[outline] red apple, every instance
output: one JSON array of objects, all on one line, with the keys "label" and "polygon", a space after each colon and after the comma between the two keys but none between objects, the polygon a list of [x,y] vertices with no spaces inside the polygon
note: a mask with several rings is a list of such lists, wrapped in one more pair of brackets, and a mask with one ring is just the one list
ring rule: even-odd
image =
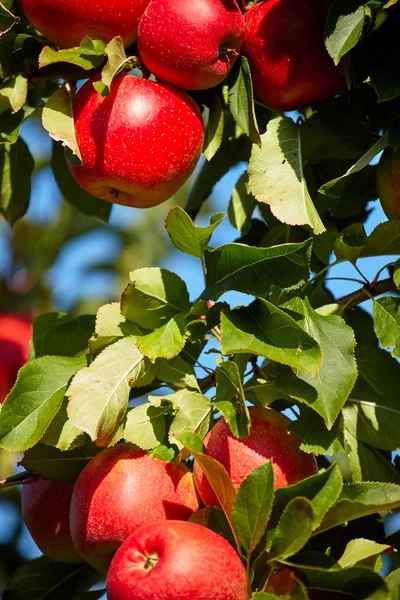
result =
[{"label": "red apple", "polygon": [[400,219],[400,150],[394,151],[388,147],[384,152],[380,160],[377,171],[377,188],[378,194],[383,210],[388,218],[394,220]]},{"label": "red apple", "polygon": [[188,0],[151,0],[139,24],[138,37],[138,46],[140,57],[148,69],[159,79],[185,89],[206,89],[217,85],[224,80],[239,55],[244,31],[244,21],[243,16],[235,0],[197,0],[195,4]]},{"label": "red apple", "polygon": [[143,526],[130,536],[118,550],[109,568],[107,579],[107,594],[110,600],[247,600],[248,592],[245,569],[238,555],[227,541],[215,532],[200,525],[178,521],[169,521],[160,523],[150,523]]},{"label": "red apple", "polygon": [[4,313],[0,315],[0,405],[5,399],[17,378],[18,370],[28,361],[29,351],[29,343],[32,336],[32,326],[30,318],[25,318],[15,315]]},{"label": "red apple", "polygon": [[23,519],[33,539],[43,554],[56,561],[71,563],[84,562],[76,550],[72,542],[69,525],[69,513],[72,493],[74,486],[74,482],[53,481],[40,478],[32,478],[22,485],[21,502]]},{"label": "red apple", "polygon": [[345,79],[341,67],[335,66],[324,45],[324,30],[326,15],[326,8],[324,0],[266,0],[247,11],[245,18],[245,31],[242,49],[243,54],[249,59],[255,92],[268,106],[283,111],[292,110],[307,104],[341,92],[345,89]]},{"label": "red apple", "polygon": [[107,43],[116,36],[122,36],[126,48],[136,41],[138,23],[147,5],[149,0],[102,0],[21,0],[22,9],[30,22],[38,30],[52,43],[63,48],[79,46],[85,35],[93,39],[99,39]]},{"label": "red apple", "polygon": [[[213,427],[204,440],[204,444],[208,454],[213,458],[219,461],[226,469],[236,490],[253,469],[262,465],[272,458],[275,483],[275,489],[295,483],[318,472],[318,467],[314,455],[303,452],[300,448],[301,441],[298,436],[288,431],[290,420],[280,413],[270,408],[258,407],[251,407],[249,411],[251,416],[251,433],[246,439],[238,439],[232,433],[226,421],[222,419]],[[219,505],[218,501],[200,466],[195,461],[194,470],[194,476],[197,489],[201,498],[206,505]]]},{"label": "red apple", "polygon": [[148,522],[169,519],[187,520],[199,507],[199,501],[195,489],[192,474],[182,463],[172,463],[150,457],[145,452],[130,444],[123,443],[104,450],[91,460],[81,473],[76,483],[72,499],[70,517],[71,533],[74,544],[84,559],[102,573],[106,573],[112,556],[123,541],[140,526]]},{"label": "red apple", "polygon": [[70,171],[78,183],[89,193],[104,200],[129,206],[144,208],[156,205],[170,198],[186,181],[194,169],[201,153],[204,139],[204,128],[200,111],[194,101],[185,93],[172,87],[146,80],[125,73],[112,83],[110,96],[100,96],[92,85],[95,79],[91,79],[78,91],[73,104],[76,135],[83,162],[81,166],[69,164]]}]

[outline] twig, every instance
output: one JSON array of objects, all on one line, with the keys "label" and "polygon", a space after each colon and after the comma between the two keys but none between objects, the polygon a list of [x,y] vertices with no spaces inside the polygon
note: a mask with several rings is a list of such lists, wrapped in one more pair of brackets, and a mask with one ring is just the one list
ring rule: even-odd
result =
[{"label": "twig", "polygon": [[344,305],[346,309],[352,308],[367,300],[388,292],[398,290],[394,282],[391,278],[388,278],[365,286],[362,288],[352,293],[342,297],[335,301],[337,304]]},{"label": "twig", "polygon": [[0,490],[5,488],[14,487],[19,485],[25,481],[33,477],[32,474],[27,471],[22,472],[14,475],[7,478],[0,479]]}]

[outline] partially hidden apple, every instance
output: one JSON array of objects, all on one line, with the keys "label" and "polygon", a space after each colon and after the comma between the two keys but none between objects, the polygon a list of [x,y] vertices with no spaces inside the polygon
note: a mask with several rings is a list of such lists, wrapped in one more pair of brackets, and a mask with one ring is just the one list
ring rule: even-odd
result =
[{"label": "partially hidden apple", "polygon": [[182,463],[168,462],[152,457],[132,444],[121,443],[104,450],[91,460],[81,473],[75,485],[71,503],[70,522],[72,539],[81,556],[101,573],[105,574],[114,553],[124,540],[140,526],[148,522],[170,519],[187,520],[199,507],[199,501],[195,489],[192,474]]},{"label": "partially hidden apple", "polygon": [[143,526],[130,536],[119,549],[112,560],[107,577],[107,594],[110,600],[248,600],[248,590],[245,569],[238,555],[229,543],[214,531],[193,523],[177,521],[168,521],[160,523],[150,523]]},{"label": "partially hidden apple", "polygon": [[[318,472],[318,466],[314,455],[305,453],[300,449],[301,441],[297,435],[288,431],[290,420],[280,413],[272,409],[263,407],[251,407],[249,410],[251,418],[251,432],[247,438],[239,439],[233,435],[225,419],[220,419],[203,440],[208,454],[222,464],[227,471],[236,490],[253,469],[266,463],[271,458],[273,462],[274,480],[275,489],[295,483]],[[199,464],[195,460],[194,471],[194,477],[197,489],[201,498],[206,505],[218,505],[219,503]]]},{"label": "partially hidden apple", "polygon": [[196,0],[195,4],[189,0],[151,0],[140,21],[138,33],[138,46],[140,57],[148,69],[160,80],[188,90],[198,90],[210,88],[217,85],[224,80],[239,55],[244,31],[244,21],[243,16],[235,0]]},{"label": "partially hidden apple", "polygon": [[43,554],[56,561],[70,563],[79,563],[84,561],[74,547],[71,537],[69,523],[69,513],[72,494],[75,482],[54,481],[36,477],[26,481],[22,486],[21,497],[21,506],[23,519],[33,539]]},{"label": "partially hidden apple", "polygon": [[335,66],[324,45],[324,29],[327,12],[325,2],[320,0],[267,0],[251,8],[245,15],[245,31],[242,49],[243,54],[249,60],[255,92],[268,106],[281,111],[288,111],[338,93],[345,89],[345,79],[341,66]]},{"label": "partially hidden apple", "polygon": [[388,218],[392,220],[396,220],[400,219],[400,150],[395,151],[388,147],[384,152],[380,159],[377,171],[377,189],[382,208]]},{"label": "partially hidden apple", "polygon": [[18,370],[27,362],[29,354],[29,345],[32,335],[32,319],[16,315],[5,313],[0,314],[0,404],[4,401],[17,378]]},{"label": "partially hidden apple", "polygon": [[148,0],[100,0],[21,0],[22,11],[35,28],[54,44],[62,48],[78,47],[85,36],[95,39],[100,39],[106,43],[116,36],[121,36],[126,48],[136,42],[138,23],[149,1]]},{"label": "partially hidden apple", "polygon": [[96,77],[86,82],[75,96],[73,104],[76,137],[82,160],[82,165],[69,164],[71,173],[80,186],[92,195],[107,201],[133,207],[145,208],[156,205],[170,198],[184,183],[194,170],[202,150],[204,138],[204,127],[200,111],[196,103],[184,92],[167,85],[139,78],[129,74],[123,74],[112,83],[110,96],[103,96],[97,93],[93,86]]}]

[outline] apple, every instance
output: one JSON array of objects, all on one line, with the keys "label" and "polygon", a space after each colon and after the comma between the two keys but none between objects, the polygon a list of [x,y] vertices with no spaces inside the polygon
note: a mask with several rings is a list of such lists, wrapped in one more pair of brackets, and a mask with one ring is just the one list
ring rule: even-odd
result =
[{"label": "apple", "polygon": [[400,219],[400,151],[387,148],[382,155],[377,170],[377,189],[382,208],[388,218],[394,220]]},{"label": "apple", "polygon": [[244,31],[244,18],[235,0],[197,0],[194,7],[192,2],[177,0],[151,0],[140,21],[138,32],[138,44],[139,54],[146,67],[160,80],[188,90],[200,90],[210,88],[217,85],[224,80],[239,55]]},{"label": "apple", "polygon": [[[288,431],[290,420],[280,413],[272,409],[263,407],[251,407],[249,410],[251,418],[251,433],[246,439],[238,439],[232,433],[225,419],[220,419],[203,440],[208,454],[222,464],[227,471],[236,490],[253,469],[266,463],[269,459],[273,460],[274,481],[275,489],[295,483],[318,472],[318,466],[314,455],[303,452],[300,448],[301,440],[297,435]],[[218,505],[219,503],[199,464],[195,460],[194,471],[194,477],[197,489],[201,498],[206,505]]]},{"label": "apple", "polygon": [[54,481],[36,477],[28,480],[22,485],[21,497],[22,517],[33,539],[43,554],[56,561],[70,563],[84,562],[74,547],[71,537],[69,525],[69,511],[74,486],[74,482]]},{"label": "apple", "polygon": [[100,39],[106,43],[116,36],[121,36],[126,48],[136,42],[138,23],[149,1],[150,0],[110,0],[106,2],[102,0],[21,0],[21,6],[25,15],[35,28],[39,31],[52,43],[62,48],[69,48],[79,46],[83,38],[87,36],[93,39]]},{"label": "apple", "polygon": [[166,521],[159,523],[150,523],[141,527],[124,542],[113,558],[107,575],[107,595],[110,600],[248,600],[248,590],[245,569],[238,555],[229,543],[217,533],[200,525],[188,522],[174,521]]},{"label": "apple", "polygon": [[124,74],[112,83],[110,96],[103,96],[97,93],[92,84],[97,78],[93,78],[84,84],[74,98],[73,109],[77,142],[82,158],[82,165],[78,166],[68,163],[71,173],[77,182],[89,193],[104,200],[133,207],[145,208],[159,204],[172,196],[184,183],[194,170],[202,150],[204,138],[204,127],[200,111],[196,104],[187,94],[170,86],[139,78],[129,74]]},{"label": "apple", "polygon": [[29,356],[29,343],[32,336],[32,322],[30,318],[26,318],[17,315],[2,313],[0,316],[0,404],[4,401],[15,381],[19,370],[27,361]]},{"label": "apple", "polygon": [[335,66],[324,45],[324,30],[326,15],[325,2],[320,0],[267,0],[250,9],[245,15],[245,32],[243,41],[242,52],[249,60],[255,92],[268,106],[281,111],[293,110],[307,104],[341,92],[345,89],[345,78],[340,66]]},{"label": "apple", "polygon": [[113,554],[124,540],[141,525],[150,521],[173,519],[187,520],[199,507],[199,502],[194,485],[192,474],[184,464],[165,461],[150,457],[143,451],[131,444],[120,443],[101,452],[86,465],[77,480],[71,502],[70,521],[72,539],[81,556],[101,573],[105,574]]}]

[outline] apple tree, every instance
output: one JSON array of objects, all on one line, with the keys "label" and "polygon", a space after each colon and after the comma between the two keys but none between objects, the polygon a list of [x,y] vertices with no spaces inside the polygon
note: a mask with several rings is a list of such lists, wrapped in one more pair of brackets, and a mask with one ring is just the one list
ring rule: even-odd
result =
[{"label": "apple tree", "polygon": [[[68,237],[80,232],[82,215],[96,217],[106,228],[113,202],[153,211],[147,264],[127,263],[117,298],[104,303],[95,314],[48,313],[40,277],[29,302],[40,299],[41,314],[34,320],[29,359],[0,408],[0,450],[18,457],[18,470],[0,480],[4,491],[22,486],[24,520],[45,556],[22,564],[9,579],[4,599],[101,598],[107,588],[110,600],[159,598],[185,600],[185,591],[149,583],[141,596],[122,566],[125,544],[135,544],[134,522],[140,535],[156,526],[168,532],[176,518],[201,528],[191,538],[210,539],[206,568],[196,554],[198,587],[188,598],[206,599],[202,577],[228,600],[324,599],[393,600],[400,598],[399,534],[392,525],[400,506],[400,476],[397,452],[400,448],[400,160],[399,3],[395,0],[266,0],[259,1],[199,0],[197,7],[183,0],[115,1],[111,9],[98,1],[3,0],[0,4],[0,213],[11,227],[23,220],[29,205],[34,160],[20,133],[23,123],[38,116],[52,141],[51,169],[68,208]],[[173,270],[159,267],[163,254],[172,248],[193,258],[195,277],[204,281],[200,295],[190,298],[186,282]],[[223,212],[208,214],[211,193],[226,174],[239,165],[244,169]],[[213,243],[213,233],[228,219],[237,233],[220,246]],[[129,464],[140,465],[135,485],[126,464],[114,473],[120,454],[129,454]],[[59,238],[56,234],[44,248],[44,265],[51,264]],[[43,230],[34,236],[26,259],[35,265],[35,244],[46,236]],[[58,536],[69,546],[67,555],[47,543]],[[182,565],[192,551],[187,536],[182,542]],[[154,555],[150,553],[143,568],[155,572]],[[335,293],[330,282],[340,277],[342,293]],[[99,541],[97,518],[109,537]],[[232,593],[228,588],[233,571],[239,582]],[[383,215],[371,231],[370,216]],[[169,244],[156,232],[164,225]],[[125,250],[133,247],[134,240],[125,237]],[[107,542],[107,556],[97,554]],[[170,567],[170,580],[180,582]]]}]

